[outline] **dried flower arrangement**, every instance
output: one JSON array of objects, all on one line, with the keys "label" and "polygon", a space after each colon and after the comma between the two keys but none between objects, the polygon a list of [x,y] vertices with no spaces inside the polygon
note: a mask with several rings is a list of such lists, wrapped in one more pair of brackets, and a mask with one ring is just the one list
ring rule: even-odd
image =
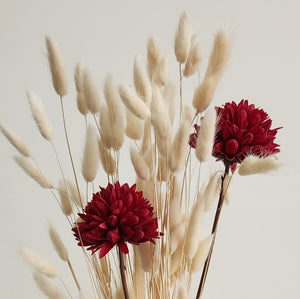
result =
[{"label": "dried flower arrangement", "polygon": [[[180,18],[174,44],[175,55],[179,65],[179,112],[175,108],[175,86],[168,81],[168,68],[166,58],[161,56],[156,40],[150,37],[147,47],[147,67],[142,64],[138,56],[135,60],[133,76],[134,88],[121,84],[117,86],[109,74],[104,83],[105,104],[100,101],[97,88],[89,72],[77,63],[74,74],[78,110],[85,117],[86,134],[81,173],[87,185],[81,187],[78,180],[79,172],[74,163],[66,123],[63,98],[69,91],[62,58],[56,40],[46,37],[46,44],[53,86],[60,99],[66,143],[73,172],[73,179],[67,179],[52,141],[53,130],[42,104],[36,94],[28,93],[29,103],[34,120],[41,134],[52,145],[61,173],[61,179],[56,185],[42,172],[37,161],[21,138],[6,125],[1,124],[1,131],[21,155],[15,157],[15,161],[43,188],[49,189],[62,211],[82,251],[90,276],[93,298],[201,298],[211,259],[221,212],[224,203],[229,201],[233,175],[247,175],[267,172],[278,168],[279,164],[275,155],[280,150],[274,141],[279,128],[271,129],[272,122],[267,113],[244,100],[238,103],[228,102],[221,107],[210,107],[216,89],[226,65],[230,50],[229,38],[224,31],[219,31],[216,35],[206,71],[194,93],[192,104],[183,106],[183,80],[197,73],[202,59],[199,46],[192,32],[190,20],[184,12]],[[58,275],[55,267],[29,248],[22,248],[23,257],[35,268],[34,280],[48,298],[67,298],[64,292],[54,286],[49,278],[54,278]],[[76,284],[80,298],[87,298],[72,266],[66,246],[54,227],[49,225],[49,236],[59,256],[68,266]],[[129,186],[119,174],[121,151],[125,137],[131,139],[130,158],[137,177],[135,184]],[[200,175],[201,165],[214,159],[221,169],[211,173],[207,179]],[[202,225],[206,212],[216,209],[210,233],[203,232]],[[106,172],[107,183],[94,181],[98,171]],[[197,295],[190,287],[192,278],[199,281]],[[101,185],[100,190],[95,189],[94,184]],[[99,170],[99,160],[102,166]]]}]

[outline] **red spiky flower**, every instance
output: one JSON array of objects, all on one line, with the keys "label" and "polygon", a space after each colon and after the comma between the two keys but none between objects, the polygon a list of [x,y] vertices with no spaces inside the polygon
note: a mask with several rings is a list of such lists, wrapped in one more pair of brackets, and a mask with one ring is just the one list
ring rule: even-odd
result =
[{"label": "red spiky flower", "polygon": [[[279,152],[278,144],[274,143],[275,137],[279,128],[271,129],[272,121],[264,110],[257,108],[252,104],[249,105],[247,100],[242,100],[239,104],[227,102],[223,107],[216,107],[218,118],[216,134],[213,151],[212,155],[221,160],[226,164],[234,167],[235,163],[240,163],[250,154],[260,156],[267,156]],[[197,139],[199,127],[195,127],[195,133],[191,134],[189,143],[191,147],[196,147],[195,140]]]},{"label": "red spiky flower", "polygon": [[73,228],[74,236],[79,241],[78,246],[90,246],[86,249],[91,250],[93,254],[100,249],[99,257],[101,258],[107,254],[116,244],[122,252],[128,254],[128,248],[126,242],[137,245],[141,243],[149,241],[155,243],[153,239],[158,237],[163,234],[157,232],[158,227],[157,218],[153,218],[153,208],[147,200],[143,196],[142,192],[136,192],[136,185],[129,187],[127,183],[121,186],[118,181],[114,185],[110,184],[105,188],[100,187],[100,192],[93,194],[93,199],[86,206],[83,213],[79,213],[80,219]]}]

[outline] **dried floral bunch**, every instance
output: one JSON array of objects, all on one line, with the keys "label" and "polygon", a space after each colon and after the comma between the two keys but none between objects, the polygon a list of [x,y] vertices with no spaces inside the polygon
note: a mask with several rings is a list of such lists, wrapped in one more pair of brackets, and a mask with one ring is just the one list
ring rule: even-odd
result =
[{"label": "dried floral bunch", "polygon": [[[208,271],[220,215],[224,202],[229,200],[233,174],[246,175],[265,172],[278,168],[279,164],[274,154],[280,151],[274,141],[279,128],[271,129],[272,122],[267,113],[244,100],[239,103],[229,102],[222,107],[209,108],[229,57],[230,43],[228,35],[222,30],[217,32],[205,74],[195,90],[191,105],[183,105],[183,80],[198,73],[202,55],[187,14],[183,13],[180,18],[174,44],[175,55],[179,65],[179,96],[176,95],[175,85],[169,81],[167,59],[162,55],[156,40],[150,37],[147,47],[147,65],[143,64],[139,56],[134,60],[133,74],[134,88],[124,84],[117,85],[111,75],[107,75],[104,85],[105,101],[100,100],[97,88],[89,71],[77,63],[74,74],[78,109],[85,119],[86,133],[81,170],[86,186],[81,186],[78,179],[79,173],[73,160],[64,110],[64,97],[68,91],[67,79],[59,49],[54,39],[46,37],[46,44],[54,88],[60,99],[66,143],[73,172],[73,178],[67,178],[61,166],[61,180],[54,184],[41,170],[31,151],[18,135],[5,125],[1,124],[1,130],[21,155],[15,157],[16,162],[42,187],[48,189],[57,201],[83,253],[90,274],[92,298],[197,298],[201,297]],[[68,298],[51,280],[58,275],[55,267],[31,249],[22,248],[23,257],[35,268],[34,278],[41,290],[50,298]],[[52,141],[53,130],[42,104],[35,93],[27,93],[33,117],[43,138],[49,141],[60,165],[59,156]],[[49,226],[49,236],[60,258],[67,263],[76,284],[80,298],[86,298],[70,261],[67,248],[54,227]],[[125,138],[129,138],[131,163],[136,174],[136,181],[130,186],[124,177],[120,176],[120,159],[127,159],[122,150]],[[207,233],[203,228],[203,219],[211,209],[216,209],[211,230]],[[200,176],[200,166],[208,161],[215,161],[217,171],[210,170],[207,177]],[[94,181],[98,172],[106,172],[107,182]],[[200,284],[196,295],[190,287],[193,278]],[[94,189],[94,184],[101,186],[99,191]]]}]

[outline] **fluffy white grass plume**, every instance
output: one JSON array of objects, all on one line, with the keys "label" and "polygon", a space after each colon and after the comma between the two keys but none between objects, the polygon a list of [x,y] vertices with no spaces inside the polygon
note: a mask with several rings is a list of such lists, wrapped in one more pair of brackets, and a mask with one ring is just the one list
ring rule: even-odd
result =
[{"label": "fluffy white grass plume", "polygon": [[84,115],[88,114],[89,111],[87,107],[85,97],[84,99],[83,81],[83,71],[82,67],[78,62],[75,67],[74,73],[74,77],[75,85],[77,92],[77,107],[79,111],[82,115]]},{"label": "fluffy white grass plume", "polygon": [[182,170],[185,164],[187,150],[188,150],[189,128],[189,122],[185,120],[183,120],[180,125],[173,140],[170,150],[170,153],[168,161],[168,165],[171,171],[178,171]]},{"label": "fluffy white grass plume", "polygon": [[98,92],[95,84],[89,71],[88,70],[84,70],[82,76],[83,76],[82,80],[83,92],[86,103],[86,105],[89,111],[93,114],[95,114],[99,112],[100,108],[100,100]]},{"label": "fluffy white grass plume", "polygon": [[182,206],[180,205],[180,201],[179,197],[174,197],[176,198],[173,198],[170,204],[169,212],[170,230],[172,231],[184,221],[184,218]]},{"label": "fluffy white grass plume", "polygon": [[201,122],[200,126],[196,143],[196,147],[195,152],[197,159],[201,162],[203,162],[208,161],[211,156],[213,148],[215,135],[216,125],[216,117],[217,119],[216,110],[213,108],[206,112]]},{"label": "fluffy white grass plume", "polygon": [[192,34],[191,23],[189,18],[186,12],[185,12],[181,15],[180,19],[177,32],[175,36],[175,41],[174,48],[176,57],[178,62],[181,63],[185,63],[186,60],[190,51],[191,45],[191,40]]},{"label": "fluffy white grass plume", "polygon": [[159,139],[167,140],[170,138],[171,130],[171,124],[169,114],[167,110],[160,91],[158,87],[154,85],[152,89],[152,99],[150,107],[152,124],[153,126],[156,137],[161,138]]},{"label": "fluffy white grass plume", "polygon": [[186,104],[184,107],[184,119],[187,121],[191,122],[194,116],[194,110],[191,106]]},{"label": "fluffy white grass plume", "polygon": [[131,160],[134,167],[136,173],[139,179],[145,180],[149,180],[150,178],[150,170],[143,158],[135,148],[131,148],[130,151]]},{"label": "fluffy white grass plume", "polygon": [[49,229],[48,230],[50,238],[55,249],[60,258],[64,261],[67,261],[68,259],[68,252],[64,244],[55,228],[51,225],[49,225]]},{"label": "fluffy white grass plume", "polygon": [[98,138],[97,133],[93,126],[89,125],[87,128],[86,134],[86,138],[84,152],[82,163],[82,174],[86,182],[92,182],[96,176],[98,168],[99,161],[98,146]]},{"label": "fluffy white grass plume", "polygon": [[100,134],[103,145],[108,149],[110,149],[112,146],[112,134],[113,136],[112,129],[112,124],[108,110],[107,106],[105,105],[101,105],[100,113],[99,116],[100,130]]},{"label": "fluffy white grass plume", "polygon": [[53,183],[47,178],[45,176],[37,167],[33,165],[29,159],[22,156],[15,156],[14,159],[19,166],[32,178],[43,188],[50,189],[54,188],[53,187]]},{"label": "fluffy white grass plume", "polygon": [[146,69],[142,63],[141,60],[141,56],[137,55],[134,62],[133,76],[134,78],[134,85],[138,95],[139,95],[144,102],[148,102],[150,100],[152,91],[150,82]]},{"label": "fluffy white grass plume", "polygon": [[103,144],[101,140],[98,141],[98,142],[100,158],[101,163],[103,168],[108,175],[113,175],[116,171],[116,163],[110,152]]},{"label": "fluffy white grass plume", "polygon": [[213,204],[218,197],[220,191],[221,183],[221,178],[218,172],[211,176],[208,182],[203,191],[203,197],[205,200],[205,211],[210,211],[213,205]]},{"label": "fluffy white grass plume", "polygon": [[31,249],[26,247],[25,247],[20,250],[20,251],[23,258],[36,270],[40,272],[49,277],[53,278],[57,277],[57,271],[55,267],[47,260],[41,257],[38,253]]},{"label": "fluffy white grass plume", "polygon": [[77,63],[75,67],[74,74],[74,80],[77,93],[78,92],[83,92],[82,79],[83,69],[80,63]]},{"label": "fluffy white grass plume", "polygon": [[192,46],[190,51],[185,66],[183,74],[185,77],[189,77],[196,73],[196,72],[199,68],[199,67],[201,60],[201,53],[200,48],[198,44],[196,44]]},{"label": "fluffy white grass plume", "polygon": [[143,137],[141,146],[140,151],[141,154],[143,154],[149,150],[151,141],[151,121],[150,119],[146,121],[145,120],[143,131]]},{"label": "fluffy white grass plume", "polygon": [[77,106],[78,110],[81,114],[85,116],[86,115],[90,112],[89,111],[87,107],[85,98],[84,97],[84,93],[82,92],[78,92],[77,95],[77,99],[76,97],[77,102]]},{"label": "fluffy white grass plume", "polygon": [[61,201],[61,208],[63,213],[67,216],[71,215],[73,211],[72,204],[72,203],[69,196],[68,190],[67,190],[65,185],[63,181],[61,180],[60,180],[58,188],[59,188],[59,193]]},{"label": "fluffy white grass plume", "polygon": [[84,195],[80,192],[80,195],[78,192],[76,185],[69,180],[67,180],[67,183],[68,189],[70,192],[71,200],[75,203],[77,207],[85,207],[87,203],[87,201]]},{"label": "fluffy white grass plume", "polygon": [[124,104],[127,108],[129,110],[138,117],[144,120],[150,118],[151,114],[149,109],[148,107],[141,99],[133,89],[123,84],[119,86],[119,93]]},{"label": "fluffy white grass plume", "polygon": [[114,83],[114,81],[112,75],[108,74],[105,79],[104,86],[104,94],[107,105],[111,120],[114,122],[117,120],[115,119],[121,116],[122,112],[121,105],[121,101],[117,88]]},{"label": "fluffy white grass plume", "polygon": [[191,271],[194,272],[198,272],[204,264],[208,255],[211,245],[213,239],[213,235],[211,235],[207,237],[200,241],[198,248],[192,260],[191,267]]},{"label": "fluffy white grass plume", "polygon": [[177,297],[175,298],[180,299],[188,299],[188,295],[187,286],[185,286],[181,285],[178,290]]},{"label": "fluffy white grass plume", "polygon": [[39,273],[33,273],[34,279],[37,285],[43,293],[51,299],[67,299],[68,297],[63,294],[62,291],[61,291],[54,286],[53,285],[48,279]]},{"label": "fluffy white grass plume", "polygon": [[62,58],[59,47],[55,39],[52,37],[47,36],[46,39],[46,45],[48,53],[48,59],[50,67],[50,69],[52,77],[52,82],[55,90],[57,94],[61,96],[61,97],[67,94],[68,90],[68,86],[66,74]]},{"label": "fluffy white grass plume", "polygon": [[153,37],[150,37],[150,38],[147,45],[147,68],[150,79],[152,79],[153,76],[158,66],[160,59],[161,61],[160,55],[160,51],[158,46],[157,43]]},{"label": "fluffy white grass plume", "polygon": [[232,182],[233,176],[231,175],[227,175],[224,180],[223,183],[224,195],[224,199],[227,204],[229,204],[230,201],[232,196]]},{"label": "fluffy white grass plume", "polygon": [[142,137],[143,131],[143,127],[142,120],[134,114],[128,110],[126,108],[126,123],[125,132],[128,137],[134,140],[138,140]]},{"label": "fluffy white grass plume", "polygon": [[[167,161],[165,156],[160,155],[158,160],[157,175],[157,180],[161,182],[162,181],[167,181],[168,176],[168,172]],[[158,147],[161,153],[161,151],[159,145],[158,146]]]},{"label": "fluffy white grass plume", "polygon": [[198,194],[197,200],[193,208],[190,216],[186,233],[187,238],[186,238],[184,246],[184,253],[187,258],[191,260],[194,256],[198,248],[200,240],[200,229],[202,225],[202,223],[204,212],[205,204],[205,200],[200,192]]},{"label": "fluffy white grass plume", "polygon": [[173,254],[176,250],[179,245],[184,241],[184,237],[186,228],[186,224],[185,221],[181,221],[179,225],[174,229],[171,231],[170,244],[170,253]]},{"label": "fluffy white grass plume", "polygon": [[173,83],[169,82],[164,86],[164,88],[162,94],[167,107],[169,112],[169,115],[171,123],[173,123],[174,119],[175,109],[174,101],[176,93],[175,85]]},{"label": "fluffy white grass plume", "polygon": [[182,259],[182,243],[171,256],[171,260],[169,272],[171,275],[175,273],[179,267],[181,259]]},{"label": "fluffy white grass plume", "polygon": [[270,172],[268,171],[276,170],[279,168],[280,164],[276,157],[277,156],[272,155],[265,157],[257,157],[259,156],[250,155],[243,160],[239,168],[239,174],[242,175],[260,174]]},{"label": "fluffy white grass plume", "polygon": [[45,139],[50,141],[53,135],[53,129],[48,119],[43,105],[36,93],[32,92],[27,92],[27,95],[32,115],[34,119],[41,134]]},{"label": "fluffy white grass plume", "polygon": [[168,60],[166,56],[160,60],[153,77],[153,81],[159,86],[165,86],[168,80]]},{"label": "fluffy white grass plume", "polygon": [[230,43],[228,35],[222,30],[220,30],[215,36],[213,48],[210,57],[205,77],[214,77],[218,78],[217,80],[220,78],[224,70],[226,65],[229,58],[230,50]]},{"label": "fluffy white grass plume", "polygon": [[199,113],[203,112],[210,104],[213,98],[215,91],[217,82],[215,78],[213,77],[205,77],[204,79],[196,89],[193,96],[193,105],[194,107],[197,111]]},{"label": "fluffy white grass plume", "polygon": [[1,125],[0,123],[0,129],[4,135],[8,140],[23,156],[27,157],[31,157],[31,153],[28,147],[20,137],[11,129],[6,125],[2,123]]}]

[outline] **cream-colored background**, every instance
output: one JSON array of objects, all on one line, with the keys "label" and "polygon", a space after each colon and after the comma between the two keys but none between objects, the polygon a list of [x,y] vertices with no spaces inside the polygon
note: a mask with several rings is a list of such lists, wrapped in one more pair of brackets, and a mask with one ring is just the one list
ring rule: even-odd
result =
[{"label": "cream-colored background", "polygon": [[[84,135],[82,118],[76,111],[72,77],[74,64],[79,60],[90,69],[101,91],[104,76],[110,71],[118,82],[132,83],[132,65],[136,53],[146,54],[145,45],[149,36],[154,35],[159,43],[163,53],[168,54],[170,65],[170,79],[177,81],[177,73],[172,48],[173,38],[179,15],[184,9],[188,12],[202,49],[205,65],[212,42],[214,32],[221,27],[226,27],[233,37],[232,57],[216,94],[214,103],[219,105],[228,100],[238,100],[245,98],[266,110],[274,121],[274,126],[283,126],[278,135],[278,141],[281,145],[280,159],[284,162],[281,170],[271,175],[235,178],[233,198],[229,206],[225,207],[205,291],[205,299],[295,299],[300,298],[299,285],[300,272],[299,213],[299,104],[300,61],[299,18],[300,7],[298,0],[206,1],[156,1],[105,1],[101,0],[73,1],[62,0],[42,1],[35,0],[17,1],[0,0],[0,119],[18,132],[30,146],[45,172],[56,182],[58,170],[48,143],[41,139],[31,119],[26,98],[26,89],[35,90],[42,98],[55,129],[54,142],[58,148],[67,172],[71,173],[63,141],[58,99],[52,88],[45,53],[44,36],[49,33],[55,36],[61,47],[70,82],[70,92],[65,99],[68,126],[76,164],[80,167],[81,145]],[[42,298],[31,277],[31,271],[19,256],[19,248],[25,245],[33,248],[55,263],[70,287],[75,288],[73,282],[69,280],[65,265],[58,259],[48,239],[47,222],[53,223],[64,237],[81,280],[84,285],[85,273],[81,273],[79,248],[75,246],[65,220],[57,210],[57,205],[48,192],[41,189],[21,171],[11,158],[17,152],[0,136],[0,188],[1,192],[0,219],[1,252],[0,271],[1,298]],[[190,101],[198,79],[194,76],[184,88],[186,102]],[[133,169],[123,170],[121,180],[133,182]],[[105,176],[99,176],[97,184],[105,181]]]}]

